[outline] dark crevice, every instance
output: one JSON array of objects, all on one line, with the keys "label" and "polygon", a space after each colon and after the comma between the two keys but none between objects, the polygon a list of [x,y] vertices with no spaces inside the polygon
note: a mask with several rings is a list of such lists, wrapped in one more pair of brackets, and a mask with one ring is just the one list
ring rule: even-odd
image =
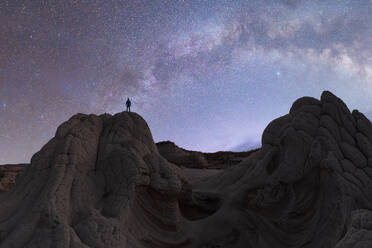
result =
[{"label": "dark crevice", "polygon": [[279,167],[279,156],[280,158],[278,151],[272,158],[269,163],[268,163],[266,167],[266,170],[269,176],[270,175]]},{"label": "dark crevice", "polygon": [[202,192],[193,192],[191,196],[188,200],[184,199],[179,199],[179,206],[181,214],[187,219],[192,220],[197,220],[202,219],[214,214],[222,205],[222,201],[218,195],[212,193]]}]

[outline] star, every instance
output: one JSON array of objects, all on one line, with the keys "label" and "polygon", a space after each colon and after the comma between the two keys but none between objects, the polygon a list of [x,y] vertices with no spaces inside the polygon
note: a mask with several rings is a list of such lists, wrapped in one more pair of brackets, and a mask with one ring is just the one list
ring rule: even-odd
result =
[{"label": "star", "polygon": [[[372,85],[364,83],[372,81],[372,48],[370,44],[372,17],[368,11],[369,1],[248,1],[244,0],[224,1],[202,0],[142,1],[120,0],[115,1],[85,0],[65,0],[61,1],[0,1],[0,23],[6,28],[1,28],[0,57],[0,136],[10,135],[12,139],[0,139],[0,164],[21,162],[23,153],[29,158],[52,137],[59,125],[78,112],[89,114],[113,113],[121,111],[127,96],[132,96],[135,109],[149,123],[155,141],[171,140],[181,147],[209,151],[229,149],[239,143],[252,143],[247,137],[259,140],[267,122],[285,112],[293,99],[305,95],[319,97],[322,90],[331,89],[337,95],[362,112],[372,113]],[[186,126],[195,131],[188,133]]]}]

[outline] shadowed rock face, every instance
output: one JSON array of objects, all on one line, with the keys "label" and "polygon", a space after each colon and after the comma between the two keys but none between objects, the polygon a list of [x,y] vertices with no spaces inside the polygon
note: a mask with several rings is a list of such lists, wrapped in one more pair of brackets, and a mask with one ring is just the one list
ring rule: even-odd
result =
[{"label": "shadowed rock face", "polygon": [[211,153],[205,153],[197,151],[192,151],[184,149],[179,147],[174,143],[170,141],[157,142],[156,145],[161,156],[168,160],[170,162],[179,166],[188,168],[207,169],[225,169],[240,163],[240,162],[253,153],[258,151],[260,149],[249,150],[251,151],[240,152],[222,151]]},{"label": "shadowed rock face", "polygon": [[344,103],[329,92],[323,92],[320,101],[307,97],[301,98],[294,103],[289,114],[272,121],[265,130],[262,139],[262,149],[237,167],[224,172],[209,180],[204,187],[215,190],[224,200],[220,210],[200,223],[200,232],[196,246],[219,247],[354,247],[351,239],[365,239],[362,235],[356,235],[350,228],[361,228],[362,224],[355,227],[355,220],[349,225],[350,220],[360,218],[361,213],[359,209],[371,209],[370,196],[372,192],[372,152],[372,125],[361,113],[355,111],[351,114]]},{"label": "shadowed rock face", "polygon": [[177,197],[182,189],[182,182],[175,170],[176,168],[159,155],[146,122],[135,113],[121,113],[113,116],[107,115],[100,116],[77,114],[59,127],[54,138],[49,141],[41,150],[32,157],[31,163],[17,181],[17,185],[8,192],[0,194],[0,247],[163,247],[162,243],[171,245],[186,243],[187,239],[181,231]]},{"label": "shadowed rock face", "polygon": [[21,173],[28,164],[6,164],[4,165],[0,165],[0,192],[7,191],[9,190],[15,185],[18,174]]},{"label": "shadowed rock face", "polygon": [[289,114],[272,121],[265,130],[262,139],[262,148],[239,164],[211,176],[207,179],[190,184],[183,175],[183,171],[160,156],[145,121],[138,114],[125,112],[114,115],[76,115],[59,127],[54,138],[47,143],[33,158],[11,191],[0,194],[0,247],[197,247],[258,247],[332,247],[343,248],[372,246],[372,217],[370,196],[372,192],[372,124],[358,111],[350,112],[344,103],[329,92],[324,92],[319,100],[307,97],[301,98],[294,103]]},{"label": "shadowed rock face", "polygon": [[186,167],[191,168],[198,168],[200,169],[208,167],[208,163],[201,152],[190,151],[180,148],[172,142],[168,141],[164,141],[166,142],[160,142],[156,144],[159,152],[161,156],[165,158],[170,162],[177,165]]}]

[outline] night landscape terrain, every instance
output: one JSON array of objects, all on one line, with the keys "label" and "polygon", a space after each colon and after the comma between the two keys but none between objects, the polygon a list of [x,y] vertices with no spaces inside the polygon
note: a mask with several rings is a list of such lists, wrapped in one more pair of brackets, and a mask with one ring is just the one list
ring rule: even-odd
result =
[{"label": "night landscape terrain", "polygon": [[0,219],[1,247],[367,247],[372,245],[372,217],[370,196],[372,192],[372,123],[358,110],[350,112],[345,103],[330,92],[324,91],[320,100],[310,97],[303,97],[294,102],[288,114],[274,120],[267,126],[262,136],[262,147],[254,151],[237,153],[223,152],[208,154],[184,150],[171,142],[154,143],[152,135],[146,121],[136,113],[130,112],[96,115],[76,114],[59,126],[54,137],[33,156],[30,164],[15,166],[3,166],[2,181],[16,177],[15,185],[3,186],[3,191],[0,195]]},{"label": "night landscape terrain", "polygon": [[368,0],[353,1],[241,0],[232,1],[186,0],[119,0],[13,1],[3,0],[0,6],[0,248],[68,247],[73,248],[223,248],[283,248],[287,247],[330,248],[372,247],[372,77],[372,15],[372,2]]}]

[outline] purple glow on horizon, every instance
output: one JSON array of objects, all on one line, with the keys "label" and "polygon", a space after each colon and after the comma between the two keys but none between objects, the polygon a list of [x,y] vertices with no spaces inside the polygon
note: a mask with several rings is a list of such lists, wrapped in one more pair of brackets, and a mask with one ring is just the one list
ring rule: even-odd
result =
[{"label": "purple glow on horizon", "polygon": [[57,126],[77,112],[101,114],[105,112],[114,113],[125,110],[125,101],[128,96],[132,99],[132,110],[143,116],[151,128],[155,141],[170,140],[187,149],[209,151],[251,148],[259,146],[262,132],[270,121],[288,112],[293,100],[306,95],[318,98],[323,90],[330,90],[346,102],[350,109],[356,108],[367,114],[372,112],[372,42],[372,17],[369,12],[372,6],[371,1],[290,1],[286,0],[222,1],[140,1],[73,1],[0,1],[0,8],[0,94],[0,164],[27,162],[54,134]]}]

